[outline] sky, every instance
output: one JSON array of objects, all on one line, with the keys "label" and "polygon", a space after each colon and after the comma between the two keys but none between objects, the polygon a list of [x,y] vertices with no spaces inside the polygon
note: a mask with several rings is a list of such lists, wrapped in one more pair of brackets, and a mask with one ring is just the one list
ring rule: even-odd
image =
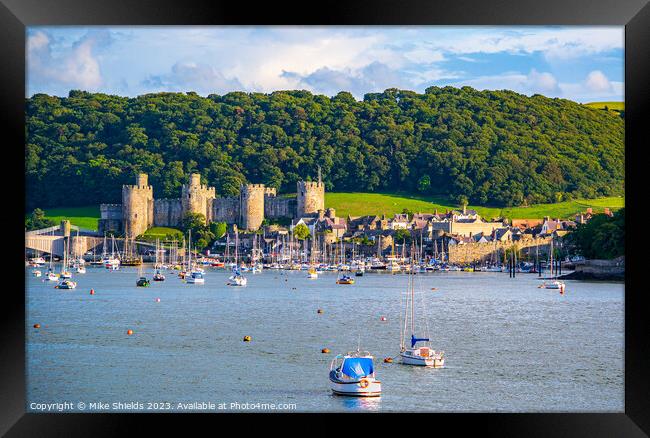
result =
[{"label": "sky", "polygon": [[330,96],[347,90],[360,100],[364,94],[394,88],[411,90],[421,93],[430,86],[469,86],[481,90],[509,89],[527,95],[539,94],[582,102],[624,100],[624,28],[620,26],[469,27],[455,26],[370,26],[348,27],[290,26],[160,26],[152,27],[102,26],[82,27],[59,26],[55,27],[28,27],[27,32],[27,97],[39,92],[65,97],[71,89],[129,96],[165,91],[180,92],[193,91],[204,96],[239,91],[268,93],[279,90],[300,89]]}]

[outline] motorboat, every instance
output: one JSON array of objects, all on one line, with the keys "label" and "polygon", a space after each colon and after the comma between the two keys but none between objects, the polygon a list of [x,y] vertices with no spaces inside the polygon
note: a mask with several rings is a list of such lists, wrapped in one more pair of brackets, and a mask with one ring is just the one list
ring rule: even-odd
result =
[{"label": "motorboat", "polygon": [[331,390],[335,395],[362,397],[376,397],[381,395],[381,382],[376,379],[374,368],[373,357],[370,353],[358,350],[355,352],[349,352],[343,355],[339,354],[331,361],[329,376]]},{"label": "motorboat", "polygon": [[318,274],[315,268],[311,267],[310,267],[307,274],[307,278],[310,279],[316,279],[318,278]]},{"label": "motorboat", "polygon": [[59,274],[57,274],[53,272],[50,271],[46,276],[46,280],[49,281],[58,281],[60,277]]},{"label": "motorboat", "polygon": [[186,282],[192,284],[203,284],[205,283],[205,279],[202,272],[196,271],[192,271],[190,275],[185,278]]},{"label": "motorboat", "polygon": [[141,277],[137,280],[136,285],[138,287],[149,287],[150,285],[150,281],[145,277]]},{"label": "motorboat", "polygon": [[358,269],[357,271],[356,269],[355,276],[360,277],[364,275],[364,269]]},{"label": "motorboat", "polygon": [[84,265],[77,265],[75,269],[76,273],[83,274],[87,273],[86,272],[86,269]]},{"label": "motorboat", "polygon": [[157,270],[155,274],[153,276],[153,281],[165,281],[165,277],[164,274],[161,273],[160,270]]},{"label": "motorboat", "polygon": [[346,275],[343,275],[341,278],[337,279],[336,284],[354,284],[355,280],[352,278]]},{"label": "motorboat", "polygon": [[41,277],[42,273],[40,270],[34,270],[33,272],[32,270],[32,275],[35,277]]},{"label": "motorboat", "polygon": [[226,285],[233,286],[246,286],[247,284],[247,280],[241,273],[237,272],[236,272],[231,276],[229,277],[229,281]]},{"label": "motorboat", "polygon": [[77,285],[74,281],[67,279],[63,279],[65,280],[60,281],[55,288],[60,289],[75,289]]}]

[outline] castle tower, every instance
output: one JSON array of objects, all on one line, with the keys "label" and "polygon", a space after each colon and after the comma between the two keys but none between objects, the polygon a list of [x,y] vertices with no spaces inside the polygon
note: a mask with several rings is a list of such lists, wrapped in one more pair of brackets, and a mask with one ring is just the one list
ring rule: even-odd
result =
[{"label": "castle tower", "polygon": [[153,225],[153,190],[152,186],[148,185],[148,174],[141,173],[137,176],[135,185],[123,185],[122,192],[122,210],[124,231],[127,237],[134,237],[144,233],[147,229]]},{"label": "castle tower", "polygon": [[324,210],[324,197],[325,191],[323,183],[320,176],[320,168],[318,182],[313,182],[299,181],[297,184],[297,217],[301,217],[317,215],[319,210]]},{"label": "castle tower", "polygon": [[214,187],[210,187],[201,184],[201,175],[198,173],[192,173],[190,177],[189,183],[182,186],[181,195],[182,217],[189,213],[199,213],[204,215],[208,223],[212,220],[212,202],[216,197],[216,192]]},{"label": "castle tower", "polygon": [[264,219],[264,203],[265,195],[267,192],[263,184],[248,184],[243,186],[242,185],[240,197],[240,224],[243,229],[250,230],[258,230]]}]

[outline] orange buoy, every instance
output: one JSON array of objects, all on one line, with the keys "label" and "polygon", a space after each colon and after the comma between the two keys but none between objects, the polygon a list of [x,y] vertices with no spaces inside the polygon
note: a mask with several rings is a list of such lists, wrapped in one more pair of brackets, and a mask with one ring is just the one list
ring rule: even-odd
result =
[{"label": "orange buoy", "polygon": [[33,325],[34,328],[39,329],[41,327],[40,324],[37,323]]},{"label": "orange buoy", "polygon": [[127,331],[127,335],[131,335],[133,334],[133,330],[129,329]]},{"label": "orange buoy", "polygon": [[317,312],[318,314],[322,314],[323,312],[323,310],[322,309],[318,309]]},{"label": "orange buoy", "polygon": [[243,341],[245,342],[249,342],[251,341],[251,337],[249,336],[244,336]]},{"label": "orange buoy", "polygon": [[330,349],[326,348],[324,348],[320,351],[325,354],[330,353]]},{"label": "orange buoy", "polygon": [[389,357],[388,357],[384,359],[384,363],[392,363],[393,361],[393,359]]},{"label": "orange buoy", "polygon": [[437,290],[437,288],[433,287],[430,289],[433,291]]}]

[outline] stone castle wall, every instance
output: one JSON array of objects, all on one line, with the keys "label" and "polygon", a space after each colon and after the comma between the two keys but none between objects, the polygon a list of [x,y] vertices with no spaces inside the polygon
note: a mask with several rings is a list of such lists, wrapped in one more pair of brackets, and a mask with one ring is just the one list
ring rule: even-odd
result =
[{"label": "stone castle wall", "polygon": [[216,196],[216,192],[214,187],[209,187],[200,183],[200,174],[191,174],[189,184],[183,184],[181,191],[181,196],[183,215],[190,213],[196,213],[203,214],[208,222],[212,221],[212,211],[211,207],[212,201]]},{"label": "stone castle wall", "polygon": [[474,243],[459,245],[449,245],[448,252],[449,262],[457,264],[476,263],[493,260],[493,259],[502,264],[504,255],[504,251],[512,249],[514,247],[526,254],[535,254],[537,245],[540,254],[548,254],[550,245],[551,238],[545,238],[531,239],[515,241],[479,243]]},{"label": "stone castle wall", "polygon": [[154,226],[171,227],[176,227],[181,224],[183,217],[182,204],[181,199],[177,198],[178,199],[154,199]]},{"label": "stone castle wall", "polygon": [[319,210],[324,210],[324,195],[325,191],[323,182],[315,182],[299,181],[297,184],[297,217],[301,217],[317,215]]},{"label": "stone castle wall", "polygon": [[239,223],[240,215],[240,197],[225,197],[223,198],[217,198],[212,201],[211,209],[212,213],[212,220],[216,222],[225,222],[229,224],[235,223]]},{"label": "stone castle wall", "polygon": [[265,217],[270,219],[285,218],[292,218],[296,217],[297,206],[297,202],[296,198],[280,197],[275,197],[265,196],[264,203],[264,209]]},{"label": "stone castle wall", "polygon": [[261,225],[264,219],[265,197],[265,189],[264,185],[258,184],[249,184],[242,187],[240,198],[241,198],[241,221],[240,225],[243,229],[250,230],[257,230]]},{"label": "stone castle wall", "polygon": [[121,232],[123,225],[122,220],[123,222],[122,204],[100,204],[100,218],[98,222],[98,229],[99,233],[103,233],[111,231],[117,232]]},{"label": "stone castle wall", "polygon": [[139,174],[136,179],[136,185],[124,185],[122,191],[122,201],[123,225],[125,234],[129,237],[134,237],[143,233],[153,225],[153,191],[152,187],[148,185],[148,178],[146,174]]}]

